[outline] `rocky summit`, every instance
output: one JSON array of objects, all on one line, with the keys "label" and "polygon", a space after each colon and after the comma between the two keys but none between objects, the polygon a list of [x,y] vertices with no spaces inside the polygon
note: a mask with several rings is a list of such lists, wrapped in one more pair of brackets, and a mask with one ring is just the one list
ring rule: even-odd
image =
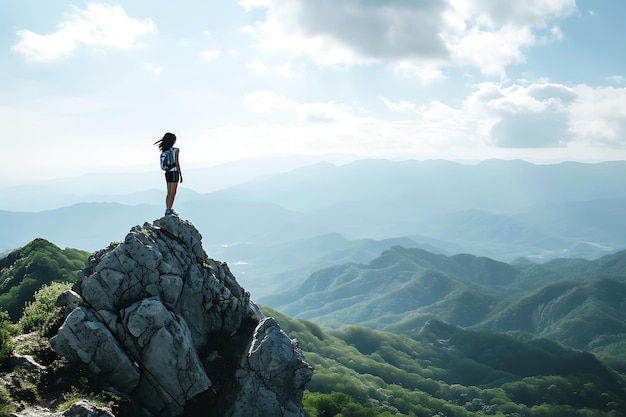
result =
[{"label": "rocky summit", "polygon": [[60,295],[57,304],[65,309],[65,321],[50,342],[54,350],[74,363],[83,363],[110,387],[133,398],[152,415],[166,417],[181,416],[234,417],[303,416],[302,401],[303,391],[313,372],[296,345],[271,317],[265,317],[238,283],[226,264],[209,258],[202,247],[202,236],[192,224],[176,216],[166,216],[153,222],[132,228],[124,240],[92,254],[86,267],[71,290]]}]

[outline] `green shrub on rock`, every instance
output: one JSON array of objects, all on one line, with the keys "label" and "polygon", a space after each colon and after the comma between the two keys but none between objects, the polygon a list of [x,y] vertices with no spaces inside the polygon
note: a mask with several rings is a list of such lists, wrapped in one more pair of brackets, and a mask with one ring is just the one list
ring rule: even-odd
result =
[{"label": "green shrub on rock", "polygon": [[34,295],[34,301],[27,304],[24,310],[23,314],[18,323],[24,333],[36,331],[45,336],[62,318],[61,308],[54,306],[58,297],[62,292],[71,288],[71,284],[67,283],[56,283],[56,282],[41,287]]},{"label": "green shrub on rock", "polygon": [[16,331],[10,320],[8,313],[4,311],[0,311],[0,362],[6,358],[11,355],[13,351],[14,345],[12,338],[16,333]]}]

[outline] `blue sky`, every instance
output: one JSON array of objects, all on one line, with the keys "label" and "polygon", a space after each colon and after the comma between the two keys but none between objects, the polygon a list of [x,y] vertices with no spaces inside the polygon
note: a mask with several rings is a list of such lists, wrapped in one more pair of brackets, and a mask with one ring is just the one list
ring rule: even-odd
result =
[{"label": "blue sky", "polygon": [[0,117],[5,178],[0,182],[33,181],[98,172],[122,172],[158,169],[157,150],[151,144],[168,130],[178,135],[183,168],[267,155],[316,155],[322,158],[362,158],[482,160],[492,158],[519,158],[536,162],[613,160],[626,158],[626,59],[621,47],[625,34],[626,3],[620,0],[532,0],[521,2],[494,0],[391,1],[351,0],[246,0],[226,2],[140,0],[113,3],[30,0],[0,0]]}]

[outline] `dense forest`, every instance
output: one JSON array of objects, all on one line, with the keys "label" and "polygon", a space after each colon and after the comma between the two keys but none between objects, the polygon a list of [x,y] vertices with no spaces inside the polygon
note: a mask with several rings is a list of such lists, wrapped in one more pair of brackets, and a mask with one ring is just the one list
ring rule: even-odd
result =
[{"label": "dense forest", "polygon": [[[425,318],[411,327],[406,321],[393,332],[356,325],[330,329],[307,320],[295,319],[269,307],[261,307],[265,314],[276,318],[284,332],[297,340],[307,360],[314,368],[314,375],[305,392],[304,407],[308,417],[446,416],[450,417],[480,415],[539,417],[557,416],[614,417],[626,415],[626,360],[622,354],[592,353],[522,330],[499,332],[463,327],[433,317]],[[0,316],[0,357],[4,365],[0,394],[0,415],[10,415],[17,400],[25,404],[54,403],[61,408],[71,400],[86,397],[93,401],[112,406],[119,416],[142,415],[128,400],[102,389],[86,370],[71,366],[50,349],[46,337],[54,333],[59,323],[60,313],[54,302],[59,294],[69,287],[88,257],[87,253],[70,249],[62,250],[42,239],[0,258],[1,296],[3,312]],[[46,368],[34,373],[10,365],[8,358],[14,353],[34,355]],[[20,390],[6,382],[13,375],[22,378]]]},{"label": "dense forest", "polygon": [[[477,414],[519,416],[620,416],[626,411],[625,362],[618,359],[604,363],[592,354],[569,348],[557,343],[525,334],[506,335],[470,331],[435,320],[428,322],[414,337],[353,326],[327,332],[312,322],[291,319],[274,310],[266,309],[267,314],[275,316],[284,330],[299,341],[306,358],[316,368],[305,401],[310,416],[374,416],[385,415],[426,416],[467,416]],[[331,407],[333,411],[328,413],[324,407]]]}]

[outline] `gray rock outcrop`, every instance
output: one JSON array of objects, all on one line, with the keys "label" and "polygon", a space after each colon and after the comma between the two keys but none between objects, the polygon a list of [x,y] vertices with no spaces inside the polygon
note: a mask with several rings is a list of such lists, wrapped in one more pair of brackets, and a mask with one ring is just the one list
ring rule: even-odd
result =
[{"label": "gray rock outcrop", "polygon": [[94,253],[72,290],[60,295],[57,305],[65,308],[65,321],[50,342],[54,350],[72,362],[81,362],[117,390],[131,396],[153,415],[167,417],[185,415],[232,417],[303,416],[302,403],[303,391],[313,372],[294,342],[280,328],[274,319],[265,317],[249,298],[249,294],[239,285],[226,264],[208,258],[202,247],[200,234],[192,224],[175,216],[167,216],[153,222],[134,227],[122,242]]},{"label": "gray rock outcrop", "polygon": [[17,413],[12,413],[10,417],[116,417],[109,408],[98,407],[93,405],[86,401],[80,401],[71,405],[68,409],[63,412],[51,412],[48,410],[41,408],[29,408]]}]

